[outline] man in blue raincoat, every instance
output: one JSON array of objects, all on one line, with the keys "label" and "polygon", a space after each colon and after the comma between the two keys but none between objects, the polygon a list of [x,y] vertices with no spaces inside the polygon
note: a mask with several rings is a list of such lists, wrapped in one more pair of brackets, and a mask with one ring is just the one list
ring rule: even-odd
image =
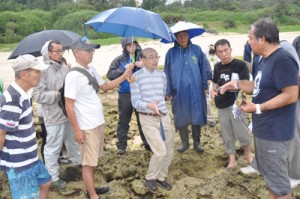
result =
[{"label": "man in blue raincoat", "polygon": [[200,140],[201,126],[207,123],[206,93],[208,88],[208,81],[212,78],[210,65],[205,55],[199,46],[192,44],[189,38],[189,33],[187,30],[175,33],[176,39],[174,47],[169,50],[166,55],[164,72],[165,71],[167,78],[167,90],[166,94],[167,98],[171,100],[172,104],[172,111],[174,115],[174,123],[179,132],[182,144],[177,150],[179,152],[183,152],[189,148],[188,124],[192,126],[192,135],[194,143],[194,149],[199,153],[203,153],[204,149],[200,147]]}]

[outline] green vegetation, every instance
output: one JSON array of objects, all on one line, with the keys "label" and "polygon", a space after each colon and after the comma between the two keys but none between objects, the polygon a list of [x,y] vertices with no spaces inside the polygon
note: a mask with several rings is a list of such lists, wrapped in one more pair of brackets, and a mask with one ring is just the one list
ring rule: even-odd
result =
[{"label": "green vegetation", "polygon": [[[72,0],[0,0],[0,49],[5,50],[13,48],[19,41],[28,35],[46,29],[63,29],[73,31],[81,35],[85,35],[85,31],[89,38],[104,45],[115,43],[119,43],[120,38],[110,34],[102,33],[97,33],[88,27],[86,32],[83,24],[89,19],[104,10],[119,6],[135,6],[135,0],[103,0],[99,1],[89,0],[78,0],[75,2]],[[212,33],[225,32],[246,33],[249,25],[261,17],[271,17],[279,25],[280,31],[300,31],[300,0],[250,0],[187,0],[182,5],[180,0],[175,1],[171,4],[166,4],[167,0],[143,0],[142,7],[149,10],[159,13],[166,22],[170,26],[179,20],[185,20],[193,22],[203,26],[207,31]],[[5,45],[3,44],[16,43],[11,45]]]}]

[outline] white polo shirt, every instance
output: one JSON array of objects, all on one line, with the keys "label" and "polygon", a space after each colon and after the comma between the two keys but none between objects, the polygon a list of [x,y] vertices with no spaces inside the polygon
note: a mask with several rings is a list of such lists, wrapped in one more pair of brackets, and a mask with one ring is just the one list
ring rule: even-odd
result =
[{"label": "white polo shirt", "polygon": [[[75,112],[78,124],[81,130],[93,129],[94,128],[105,123],[102,103],[99,95],[95,92],[94,88],[90,85],[87,77],[81,73],[76,71],[71,71],[66,75],[65,82],[65,97],[75,100]],[[89,66],[88,72],[97,79],[99,85],[106,83],[103,79],[96,71],[92,66]],[[78,64],[73,67],[80,67],[86,69]]]}]

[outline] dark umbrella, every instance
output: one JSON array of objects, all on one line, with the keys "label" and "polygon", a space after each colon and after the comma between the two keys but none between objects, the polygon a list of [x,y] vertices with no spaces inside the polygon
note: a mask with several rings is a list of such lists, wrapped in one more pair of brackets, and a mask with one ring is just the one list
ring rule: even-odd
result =
[{"label": "dark umbrella", "polygon": [[8,58],[8,59],[12,59],[16,58],[20,55],[27,54],[31,54],[36,57],[41,55],[40,50],[41,52],[42,47],[45,43],[46,42],[50,40],[56,40],[60,42],[63,46],[65,50],[70,48],[73,41],[78,39],[82,37],[76,33],[70,31],[64,30],[45,30],[35,33],[34,33],[26,37],[21,41]]},{"label": "dark umbrella", "polygon": [[95,16],[86,22],[85,24],[93,28],[97,32],[102,32],[111,33],[123,37],[133,37],[131,36],[140,37],[157,39],[159,38],[163,38],[168,41],[172,41],[172,34],[170,30],[159,14],[140,8],[130,7],[121,7],[107,10]]}]

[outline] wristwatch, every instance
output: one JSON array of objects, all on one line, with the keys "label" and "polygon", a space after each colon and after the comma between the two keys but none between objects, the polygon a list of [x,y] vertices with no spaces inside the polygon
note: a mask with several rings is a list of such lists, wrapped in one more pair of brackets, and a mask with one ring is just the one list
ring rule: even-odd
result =
[{"label": "wristwatch", "polygon": [[261,110],[260,104],[255,104],[256,106],[256,110],[255,114],[261,114],[262,113]]}]

